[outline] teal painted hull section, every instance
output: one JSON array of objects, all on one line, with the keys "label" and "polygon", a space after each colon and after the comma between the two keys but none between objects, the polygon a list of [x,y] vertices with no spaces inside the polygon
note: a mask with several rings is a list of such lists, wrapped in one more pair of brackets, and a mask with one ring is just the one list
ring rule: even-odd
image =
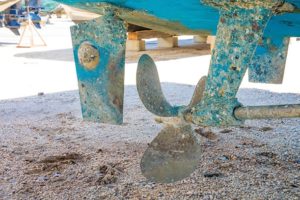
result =
[{"label": "teal painted hull section", "polygon": [[[215,35],[219,18],[219,14],[218,10],[204,4],[199,0],[174,1],[174,0],[100,0],[57,0],[60,2],[81,8],[88,9],[94,12],[96,11],[94,4],[99,3],[109,3],[119,7],[140,11],[163,20],[174,22],[178,22],[191,30],[204,30],[209,32],[213,35]],[[265,31],[265,36],[276,35],[281,37],[288,36],[290,37],[295,36],[300,36],[300,16],[299,12],[300,6],[300,1],[296,0],[289,0],[288,2],[294,5],[296,8],[293,13],[287,13],[280,15],[274,16],[271,18]],[[89,6],[86,4],[90,2]]]}]

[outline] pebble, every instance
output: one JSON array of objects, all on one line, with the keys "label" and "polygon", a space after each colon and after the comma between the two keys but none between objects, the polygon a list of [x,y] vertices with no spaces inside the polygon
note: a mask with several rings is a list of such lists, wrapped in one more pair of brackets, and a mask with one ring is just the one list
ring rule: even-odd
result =
[{"label": "pebble", "polygon": [[261,127],[263,128],[259,129],[260,131],[265,132],[273,130],[273,128],[269,127]]},{"label": "pebble", "polygon": [[204,177],[211,178],[215,177],[219,177],[223,175],[222,174],[217,172],[206,172],[208,173],[204,173]]},{"label": "pebble", "polygon": [[229,160],[229,157],[224,155],[218,158],[220,159],[218,160],[227,161]]},{"label": "pebble", "polygon": [[103,150],[102,149],[98,149],[97,152],[98,153],[103,153]]},{"label": "pebble", "polygon": [[46,176],[40,176],[37,178],[37,182],[44,182],[50,179]]},{"label": "pebble", "polygon": [[54,172],[53,175],[53,177],[60,177],[61,175],[61,173],[59,172]]},{"label": "pebble", "polygon": [[202,199],[205,200],[212,200],[213,198],[213,196],[211,195],[205,195],[205,197],[204,195]]},{"label": "pebble", "polygon": [[218,138],[216,134],[215,134],[211,131],[208,129],[203,128],[202,128],[195,129],[195,132],[204,137],[210,140],[216,140]]},{"label": "pebble", "polygon": [[219,132],[221,133],[231,133],[233,131],[230,129],[225,129],[221,131]]}]

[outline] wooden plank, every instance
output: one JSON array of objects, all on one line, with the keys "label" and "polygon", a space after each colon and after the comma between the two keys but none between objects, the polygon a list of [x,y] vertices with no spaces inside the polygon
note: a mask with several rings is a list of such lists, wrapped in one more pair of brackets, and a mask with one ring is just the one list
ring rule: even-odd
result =
[{"label": "wooden plank", "polygon": [[166,38],[174,36],[166,33],[165,33],[153,30],[145,30],[143,31],[129,32],[128,35],[128,39],[131,40],[139,40],[143,39],[158,38]]},{"label": "wooden plank", "polygon": [[127,31],[129,32],[133,32],[146,30],[150,30],[150,29],[143,27],[132,24],[127,24]]},{"label": "wooden plank", "polygon": [[210,50],[212,51],[213,50],[215,46],[216,36],[208,36],[207,39],[207,43],[210,44]]},{"label": "wooden plank", "polygon": [[178,47],[178,37],[168,37],[164,38],[158,38],[158,48],[169,48]]},{"label": "wooden plank", "polygon": [[194,42],[197,43],[207,43],[207,40],[208,36],[197,35],[193,37]]},{"label": "wooden plank", "polygon": [[80,9],[65,5],[61,5],[64,10],[69,17],[70,17],[72,21],[76,23],[80,23],[84,21],[88,21],[99,17],[101,16],[98,14],[93,13]]},{"label": "wooden plank", "polygon": [[7,9],[11,6],[19,2],[21,0],[2,0],[4,1],[0,1],[0,12],[3,11]]},{"label": "wooden plank", "polygon": [[143,40],[127,40],[126,43],[126,50],[131,51],[142,51],[146,50],[146,48],[145,41]]}]

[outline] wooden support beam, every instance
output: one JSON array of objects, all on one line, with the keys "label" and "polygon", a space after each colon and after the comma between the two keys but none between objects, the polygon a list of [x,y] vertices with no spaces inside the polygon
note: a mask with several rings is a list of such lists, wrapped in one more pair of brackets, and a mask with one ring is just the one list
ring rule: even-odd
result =
[{"label": "wooden support beam", "polygon": [[[30,18],[29,20],[24,23],[24,29],[21,35],[19,42],[17,46],[19,48],[28,48],[40,46],[47,46],[45,41],[39,32],[35,27],[35,26],[31,20]],[[24,41],[27,30],[29,30],[29,44],[27,45],[23,43],[25,43]],[[36,45],[35,40],[37,36],[40,43],[41,44],[37,44]]]},{"label": "wooden support beam", "polygon": [[158,38],[165,38],[174,36],[166,33],[165,33],[153,30],[142,30],[144,31],[129,32],[128,35],[128,40],[139,40],[143,39]]},{"label": "wooden support beam", "polygon": [[145,45],[145,41],[143,40],[127,40],[126,43],[126,50],[131,51],[145,51],[146,47]]},{"label": "wooden support beam", "polygon": [[169,37],[165,38],[158,38],[158,48],[169,48],[178,47],[178,37]]},{"label": "wooden support beam", "polygon": [[193,39],[194,39],[194,43],[207,43],[207,40],[208,36],[204,35],[206,36],[202,35],[195,35]]},{"label": "wooden support beam", "polygon": [[214,49],[215,45],[216,36],[208,36],[207,39],[207,43],[211,45],[210,46],[211,51]]}]

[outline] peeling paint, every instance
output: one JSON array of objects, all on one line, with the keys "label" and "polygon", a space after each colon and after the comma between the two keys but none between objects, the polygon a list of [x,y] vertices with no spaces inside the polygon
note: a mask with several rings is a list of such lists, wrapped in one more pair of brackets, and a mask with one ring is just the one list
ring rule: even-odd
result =
[{"label": "peeling paint", "polygon": [[281,84],[283,81],[286,62],[287,56],[288,54],[289,38],[268,38],[264,37],[259,44],[249,66],[249,81],[258,83],[262,83]]},{"label": "peeling paint", "polygon": [[[200,86],[205,82],[205,88],[201,87],[197,87],[198,95],[196,92],[196,101],[192,99],[190,106],[171,106],[166,100],[161,90],[158,75],[155,64],[149,56],[143,55],[139,62],[137,74],[137,85],[140,96],[146,108],[157,115],[171,117],[177,116],[182,117],[187,121],[198,125],[209,126],[219,126],[238,125],[243,123],[243,119],[237,119],[234,114],[234,110],[242,106],[236,97],[239,88],[242,80],[255,52],[259,55],[254,58],[253,62],[257,61],[262,64],[263,63],[262,54],[257,47],[262,39],[265,28],[270,19],[274,14],[273,10],[262,7],[255,6],[250,8],[240,7],[234,4],[229,10],[221,8],[221,15],[216,40],[216,46],[212,53],[212,58],[207,79],[202,79]],[[278,52],[275,51],[272,55],[274,62],[278,57]],[[269,46],[270,53],[275,50]],[[254,74],[255,78],[259,78],[259,74]],[[285,44],[285,50],[287,49],[287,44]],[[281,57],[286,58],[285,54]],[[283,49],[280,47],[281,53]]]},{"label": "peeling paint", "polygon": [[126,40],[126,26],[124,21],[114,15],[114,10],[106,10],[106,14],[104,16],[88,22],[76,25],[71,28],[74,55],[79,86],[80,99],[81,99],[82,114],[84,119],[99,122],[106,123],[121,124],[123,121],[123,107],[124,85],[125,46]]},{"label": "peeling paint", "polygon": [[[240,86],[242,80],[260,39],[262,38],[263,32],[269,20],[273,14],[272,10],[266,9],[270,7],[270,5],[266,3],[267,7],[260,7],[256,5],[250,8],[247,8],[249,2],[247,2],[236,7],[235,2],[231,5],[230,3],[226,3],[226,9],[220,8],[220,19],[216,39],[216,45],[212,53],[212,57],[210,67],[203,98],[201,102],[193,108],[191,113],[193,123],[200,125],[211,126],[218,126],[237,125],[243,122],[234,117],[234,109],[241,106],[236,97],[237,92]],[[271,1],[273,6],[277,5],[279,1]],[[209,1],[214,3],[217,1]]]}]

